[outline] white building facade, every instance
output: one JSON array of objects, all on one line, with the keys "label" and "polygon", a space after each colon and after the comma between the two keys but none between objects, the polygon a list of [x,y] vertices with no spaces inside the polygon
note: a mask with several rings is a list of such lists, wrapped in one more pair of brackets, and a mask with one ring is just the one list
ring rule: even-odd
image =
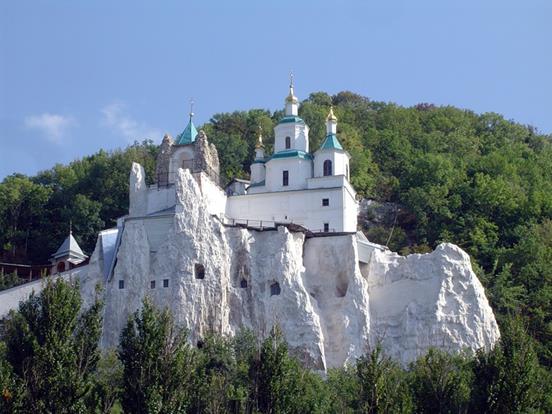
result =
[{"label": "white building facade", "polygon": [[298,101],[294,94],[293,85],[290,85],[290,92],[286,99],[285,116],[274,129],[275,137],[274,152],[271,156],[265,157],[261,134],[259,137],[255,152],[255,159],[251,167],[251,184],[247,189],[245,194],[228,197],[226,212],[227,217],[242,220],[258,220],[298,224],[313,232],[356,232],[358,208],[355,191],[349,182],[349,164],[350,156],[342,147],[337,137],[337,120],[331,107],[326,123],[326,137],[320,148],[313,153],[309,153],[309,129],[305,122],[298,116]]},{"label": "white building facade", "polygon": [[321,146],[313,152],[309,152],[309,127],[298,115],[298,102],[292,83],[285,104],[285,116],[274,129],[275,139],[273,154],[266,156],[260,131],[255,151],[255,159],[251,166],[251,179],[249,184],[233,182],[232,187],[224,191],[218,186],[218,156],[203,131],[197,132],[190,117],[190,121],[184,132],[174,141],[168,135],[164,138],[157,164],[157,183],[152,186],[137,185],[131,175],[130,208],[130,217],[151,216],[161,212],[166,215],[175,204],[174,176],[179,168],[189,169],[193,173],[209,203],[209,212],[227,223],[245,224],[254,227],[273,227],[279,224],[297,224],[314,233],[355,233],[357,229],[358,204],[356,200],[356,193],[349,181],[349,164],[350,156],[342,147],[337,137],[337,120],[331,107],[326,122],[326,136]]}]

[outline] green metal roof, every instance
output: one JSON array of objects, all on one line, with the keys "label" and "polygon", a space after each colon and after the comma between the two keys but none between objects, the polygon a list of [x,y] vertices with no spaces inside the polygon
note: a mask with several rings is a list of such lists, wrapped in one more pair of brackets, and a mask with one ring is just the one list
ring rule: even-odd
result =
[{"label": "green metal roof", "polygon": [[299,150],[284,150],[286,151],[281,151],[274,154],[269,159],[289,158],[293,157],[297,157],[303,159],[311,160],[313,159],[312,155],[306,152]]},{"label": "green metal roof", "polygon": [[320,148],[321,149],[334,149],[343,150],[343,148],[336,136],[335,134],[329,134],[331,135],[327,135],[325,139]]},{"label": "green metal roof", "polygon": [[305,123],[303,119],[299,117],[295,116],[286,116],[279,121],[279,124],[286,123]]},{"label": "green metal roof", "polygon": [[196,135],[197,137],[198,132],[192,121],[191,117],[190,120],[188,124],[184,130],[181,134],[177,136],[176,144],[178,145],[182,145],[189,144],[195,141]]}]

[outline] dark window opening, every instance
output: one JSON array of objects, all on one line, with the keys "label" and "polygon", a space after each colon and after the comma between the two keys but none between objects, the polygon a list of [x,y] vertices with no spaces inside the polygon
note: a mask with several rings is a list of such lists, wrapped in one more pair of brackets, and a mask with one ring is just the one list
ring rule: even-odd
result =
[{"label": "dark window opening", "polygon": [[329,200],[328,198],[324,198],[323,200],[322,198],[322,206],[329,206]]},{"label": "dark window opening", "polygon": [[281,291],[280,286],[278,282],[275,282],[271,284],[270,289],[271,296],[278,295],[280,295]]},{"label": "dark window opening", "polygon": [[169,287],[169,279],[164,279],[163,282],[163,287],[165,288]]},{"label": "dark window opening", "polygon": [[59,262],[57,266],[57,271],[60,272],[64,272],[65,270],[65,263],[63,262]]},{"label": "dark window opening", "polygon": [[119,289],[124,289],[124,280],[119,280],[118,285]]},{"label": "dark window opening", "polygon": [[155,280],[151,280],[153,281],[150,281],[150,287],[151,289],[155,289],[156,285],[156,281]]},{"label": "dark window opening", "polygon": [[330,160],[325,160],[323,164],[323,175],[326,176],[331,176],[332,174],[332,161]]},{"label": "dark window opening", "polygon": [[329,223],[324,223],[324,232],[329,232]]},{"label": "dark window opening", "polygon": [[205,269],[203,265],[201,264],[195,264],[194,272],[196,280],[197,279],[204,279],[205,277]]},{"label": "dark window opening", "polygon": [[288,136],[286,136],[285,141],[285,149],[290,149],[291,147],[291,138]]},{"label": "dark window opening", "polygon": [[240,287],[243,288],[247,288],[248,284],[247,280],[243,278],[242,278],[240,282]]},{"label": "dark window opening", "polygon": [[198,349],[202,349],[204,346],[204,341],[200,339],[200,340],[197,341],[197,347]]},{"label": "dark window opening", "polygon": [[289,171],[285,170],[284,172],[283,170],[283,186],[288,186],[289,184]]}]

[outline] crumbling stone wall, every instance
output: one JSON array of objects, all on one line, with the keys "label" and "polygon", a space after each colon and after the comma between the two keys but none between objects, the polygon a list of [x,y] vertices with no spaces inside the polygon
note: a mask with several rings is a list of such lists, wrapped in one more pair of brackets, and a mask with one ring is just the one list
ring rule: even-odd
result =
[{"label": "crumbling stone wall", "polygon": [[194,172],[205,171],[214,182],[219,183],[219,178],[220,168],[218,154],[217,150],[213,144],[209,144],[205,133],[202,129],[198,134],[195,143]]},{"label": "crumbling stone wall", "polygon": [[156,164],[156,173],[155,182],[160,186],[165,186],[169,184],[170,161],[173,151],[174,141],[170,135],[165,134],[160,149],[157,159]]},{"label": "crumbling stone wall", "polygon": [[[191,167],[192,173],[205,172],[215,182],[219,185],[219,180],[220,168],[218,154],[216,147],[208,142],[205,132],[202,129],[193,143],[187,144],[193,151],[193,163]],[[163,139],[157,159],[156,166],[156,174],[155,181],[160,186],[164,186],[174,183],[176,177],[171,177],[171,160],[175,163],[174,157],[176,150],[183,147],[176,144],[170,135],[166,134]],[[182,165],[173,166],[174,171],[173,175]]]}]

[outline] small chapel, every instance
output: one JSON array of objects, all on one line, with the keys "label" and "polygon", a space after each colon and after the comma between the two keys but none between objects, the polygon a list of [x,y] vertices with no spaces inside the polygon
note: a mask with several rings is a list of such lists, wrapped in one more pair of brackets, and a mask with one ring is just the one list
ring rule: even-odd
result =
[{"label": "small chapel", "polygon": [[275,142],[272,154],[266,154],[261,131],[258,136],[249,180],[234,180],[224,191],[219,184],[219,160],[216,148],[209,142],[205,133],[197,130],[193,122],[193,112],[190,112],[189,122],[183,132],[174,139],[166,134],[161,144],[156,167],[156,183],[146,189],[136,190],[136,183],[131,183],[129,217],[149,216],[170,213],[176,203],[174,186],[179,168],[188,169],[197,181],[208,203],[210,212],[226,223],[243,224],[253,227],[275,227],[281,224],[295,225],[314,233],[356,233],[358,204],[355,191],[349,181],[349,166],[350,156],[341,145],[337,133],[337,119],[331,106],[326,121],[326,135],[320,147],[312,151],[309,147],[309,126],[298,115],[299,101],[294,92],[294,85],[292,79],[285,102],[285,115],[274,128]]}]

